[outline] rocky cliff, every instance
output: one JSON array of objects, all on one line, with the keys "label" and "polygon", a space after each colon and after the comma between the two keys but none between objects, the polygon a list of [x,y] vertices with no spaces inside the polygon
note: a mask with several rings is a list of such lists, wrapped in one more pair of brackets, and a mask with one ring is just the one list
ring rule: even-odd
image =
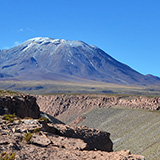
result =
[{"label": "rocky cliff", "polygon": [[37,96],[37,102],[40,107],[41,110],[47,113],[52,115],[52,116],[60,118],[62,121],[66,121],[72,117],[75,116],[75,117],[91,110],[95,108],[100,108],[104,107],[108,108],[113,107],[120,107],[144,109],[156,110],[160,110],[160,99],[159,97],[155,97],[151,98],[143,96],[115,96],[95,95],[53,95],[51,96]]}]

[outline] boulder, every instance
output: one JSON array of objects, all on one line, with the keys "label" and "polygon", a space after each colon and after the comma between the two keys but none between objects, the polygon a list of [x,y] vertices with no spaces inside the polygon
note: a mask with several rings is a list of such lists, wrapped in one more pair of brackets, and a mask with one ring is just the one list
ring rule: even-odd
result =
[{"label": "boulder", "polygon": [[47,137],[47,136],[42,135],[34,134],[31,139],[31,143],[44,147],[48,146],[51,142]]},{"label": "boulder", "polygon": [[68,125],[58,124],[47,124],[44,120],[42,124],[43,125],[42,129],[45,131],[55,134],[65,137],[76,138],[83,140],[87,145],[85,149],[88,150],[98,150],[110,152],[113,151],[113,144],[111,140],[110,139],[110,133],[96,129],[89,128],[85,126],[77,127],[72,127]]}]

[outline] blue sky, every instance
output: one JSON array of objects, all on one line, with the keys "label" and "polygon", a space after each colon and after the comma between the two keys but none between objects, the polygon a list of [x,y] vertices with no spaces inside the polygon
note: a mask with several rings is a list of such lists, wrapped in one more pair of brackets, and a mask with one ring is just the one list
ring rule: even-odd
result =
[{"label": "blue sky", "polygon": [[142,74],[152,74],[160,77],[159,61],[160,59],[160,0],[1,0],[0,3],[0,49],[10,48],[23,42],[31,38],[38,37],[47,37],[72,40],[81,40],[85,42],[96,46],[102,49],[107,53],[119,61],[128,65]]}]

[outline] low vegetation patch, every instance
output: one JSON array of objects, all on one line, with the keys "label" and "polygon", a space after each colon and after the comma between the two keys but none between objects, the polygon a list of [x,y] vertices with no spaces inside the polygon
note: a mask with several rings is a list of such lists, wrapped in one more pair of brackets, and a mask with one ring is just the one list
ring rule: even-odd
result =
[{"label": "low vegetation patch", "polygon": [[33,120],[33,118],[31,117],[26,117],[23,119],[28,119]]},{"label": "low vegetation patch", "polygon": [[26,133],[24,136],[24,140],[28,143],[29,143],[31,139],[33,134],[30,132]]},{"label": "low vegetation patch", "polygon": [[40,121],[43,120],[47,122],[48,124],[49,120],[49,119],[45,117],[40,117],[39,119]]},{"label": "low vegetation patch", "polygon": [[34,131],[34,133],[37,133],[41,130],[39,128],[35,128]]},{"label": "low vegetation patch", "polygon": [[11,91],[7,90],[9,91],[4,90],[0,90],[0,96],[11,95],[20,95],[20,93],[18,92]]},{"label": "low vegetation patch", "polygon": [[14,152],[6,153],[8,152],[2,152],[0,156],[0,160],[14,160],[15,158],[16,153]]},{"label": "low vegetation patch", "polygon": [[3,117],[4,119],[12,123],[14,120],[14,118],[16,118],[15,112],[14,114],[4,114]]}]

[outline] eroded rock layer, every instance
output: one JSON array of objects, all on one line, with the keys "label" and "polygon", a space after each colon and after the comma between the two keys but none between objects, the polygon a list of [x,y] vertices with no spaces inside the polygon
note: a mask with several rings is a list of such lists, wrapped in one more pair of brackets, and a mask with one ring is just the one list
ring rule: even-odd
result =
[{"label": "eroded rock layer", "polygon": [[76,117],[95,108],[100,108],[104,107],[108,108],[113,107],[120,107],[120,106],[128,108],[148,109],[153,110],[159,110],[160,108],[160,98],[156,97],[150,98],[142,96],[113,96],[93,95],[53,95],[51,96],[37,96],[37,102],[40,107],[41,110],[47,113],[52,115],[52,116],[60,118],[63,121],[65,121],[74,115]]}]

